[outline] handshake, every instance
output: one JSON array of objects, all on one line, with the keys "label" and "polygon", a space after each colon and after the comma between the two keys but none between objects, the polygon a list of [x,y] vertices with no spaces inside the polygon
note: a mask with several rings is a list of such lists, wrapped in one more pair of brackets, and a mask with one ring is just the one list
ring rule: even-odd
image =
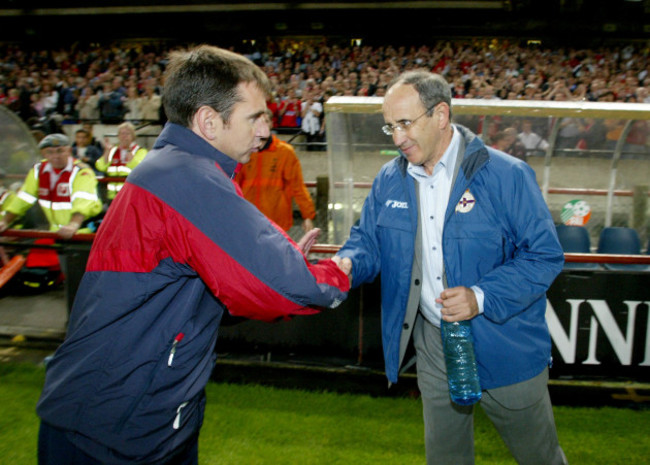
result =
[{"label": "handshake", "polygon": [[[313,228],[304,234],[304,235],[297,244],[301,251],[306,255],[308,255],[309,251],[320,235],[321,231],[319,228]],[[335,255],[332,259],[338,266],[348,277],[352,285],[352,277],[351,273],[352,267],[352,263],[350,259],[346,257],[344,258]]]},{"label": "handshake", "polygon": [[352,269],[352,263],[350,259],[346,257],[342,258],[337,255],[335,255],[332,259],[338,266],[348,277],[350,281],[350,284],[352,284],[352,277],[351,273]]}]

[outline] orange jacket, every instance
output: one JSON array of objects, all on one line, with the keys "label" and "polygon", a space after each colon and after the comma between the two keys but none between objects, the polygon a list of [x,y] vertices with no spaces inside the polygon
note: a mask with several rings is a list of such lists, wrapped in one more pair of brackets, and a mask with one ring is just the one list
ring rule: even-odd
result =
[{"label": "orange jacket", "polygon": [[251,160],[241,168],[235,179],[240,186],[246,199],[257,206],[259,210],[285,230],[289,230],[293,224],[292,198],[296,201],[303,219],[313,219],[315,215],[315,208],[311,197],[304,184],[300,163],[291,145],[278,139],[275,135],[271,135],[272,140],[268,148],[259,152],[254,152],[251,156]]}]

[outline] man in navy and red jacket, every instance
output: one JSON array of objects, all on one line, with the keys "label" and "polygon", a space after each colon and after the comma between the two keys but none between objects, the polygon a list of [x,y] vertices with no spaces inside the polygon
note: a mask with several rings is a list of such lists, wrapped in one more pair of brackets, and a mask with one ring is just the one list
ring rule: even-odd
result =
[{"label": "man in navy and red jacket", "polygon": [[67,336],[48,366],[44,389],[36,410],[42,419],[39,437],[39,464],[198,464],[198,437],[205,405],[204,389],[215,363],[214,349],[221,317],[226,311],[233,315],[269,321],[318,312],[317,308],[334,307],[348,296],[349,280],[330,259],[311,264],[298,246],[243,197],[232,179],[239,163],[246,163],[270,131],[263,118],[269,86],[265,74],[246,58],[215,47],[205,46],[173,53],[167,66],[163,102],[169,120],[146,159],[132,172],[108,212],[96,237],[71,315]]}]

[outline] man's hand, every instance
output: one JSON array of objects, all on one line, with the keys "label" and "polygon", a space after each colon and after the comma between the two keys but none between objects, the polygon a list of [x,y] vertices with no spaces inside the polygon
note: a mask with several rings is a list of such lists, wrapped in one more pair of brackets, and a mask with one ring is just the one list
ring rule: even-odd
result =
[{"label": "man's hand", "polygon": [[352,263],[350,259],[346,257],[342,258],[337,255],[335,255],[332,259],[338,266],[348,277],[350,282],[350,287],[352,284]]},{"label": "man's hand", "polygon": [[68,239],[72,238],[79,228],[79,224],[72,222],[70,224],[63,226],[57,231],[57,235],[63,239]]},{"label": "man's hand", "polygon": [[448,322],[452,322],[468,320],[476,316],[479,312],[477,300],[473,290],[463,286],[445,289],[435,301],[442,305],[441,313],[442,319]]},{"label": "man's hand", "polygon": [[319,228],[314,228],[305,233],[305,234],[300,240],[297,244],[304,254],[308,255],[309,251],[320,235],[321,231]]},{"label": "man's hand", "polygon": [[314,224],[312,220],[310,219],[304,219],[302,225],[302,229],[306,232],[308,232],[314,229]]},{"label": "man's hand", "polygon": [[104,158],[105,162],[108,162],[108,158],[110,153],[114,146],[108,137],[105,137],[104,140],[104,147],[105,147],[103,155],[102,153],[102,158]]}]

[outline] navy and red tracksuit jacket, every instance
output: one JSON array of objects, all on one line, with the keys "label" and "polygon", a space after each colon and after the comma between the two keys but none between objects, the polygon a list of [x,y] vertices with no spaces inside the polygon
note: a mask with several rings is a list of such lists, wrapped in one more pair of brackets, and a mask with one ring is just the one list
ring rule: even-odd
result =
[{"label": "navy and red tracksuit jacket", "polygon": [[132,172],[110,208],[98,232],[72,309],[67,335],[48,366],[45,385],[36,411],[44,422],[68,431],[69,439],[88,454],[106,463],[156,463],[197,435],[203,418],[205,388],[215,363],[214,349],[222,313],[269,321],[318,312],[317,308],[333,307],[347,297],[349,280],[330,259],[311,264],[292,240],[242,196],[231,179],[237,163],[215,149],[188,129],[168,122],[145,160]]}]

